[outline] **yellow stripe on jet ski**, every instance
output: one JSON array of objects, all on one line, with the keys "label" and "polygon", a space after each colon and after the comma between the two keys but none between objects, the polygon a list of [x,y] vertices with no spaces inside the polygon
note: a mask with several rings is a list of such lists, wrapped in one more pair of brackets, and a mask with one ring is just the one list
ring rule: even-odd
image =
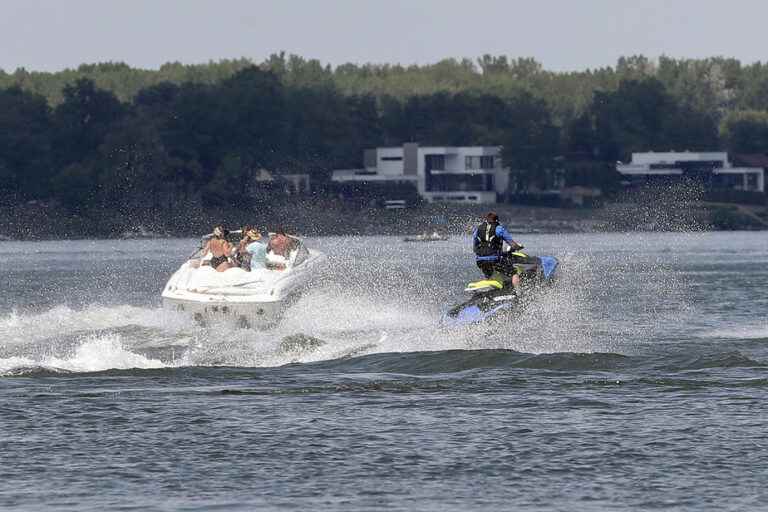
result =
[{"label": "yellow stripe on jet ski", "polygon": [[482,280],[480,281],[472,282],[467,285],[468,290],[485,288],[492,287],[498,289],[503,289],[503,284],[496,280]]}]

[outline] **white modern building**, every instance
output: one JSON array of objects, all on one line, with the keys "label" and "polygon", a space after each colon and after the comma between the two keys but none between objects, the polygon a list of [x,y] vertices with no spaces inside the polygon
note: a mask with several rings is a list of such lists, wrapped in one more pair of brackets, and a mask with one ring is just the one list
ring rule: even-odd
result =
[{"label": "white modern building", "polygon": [[497,194],[505,192],[509,183],[509,169],[502,168],[500,150],[499,146],[445,147],[422,147],[415,143],[408,143],[400,147],[383,147],[366,150],[364,154],[364,169],[335,170],[331,180],[342,183],[359,182],[409,182],[415,185],[420,196],[430,202],[493,203],[497,202]]},{"label": "white modern building", "polygon": [[702,181],[710,187],[752,192],[765,192],[765,170],[760,167],[740,167],[732,165],[726,152],[689,152],[652,152],[632,153],[631,163],[617,163],[616,169],[624,178],[625,184],[630,185],[685,178],[694,178]]}]

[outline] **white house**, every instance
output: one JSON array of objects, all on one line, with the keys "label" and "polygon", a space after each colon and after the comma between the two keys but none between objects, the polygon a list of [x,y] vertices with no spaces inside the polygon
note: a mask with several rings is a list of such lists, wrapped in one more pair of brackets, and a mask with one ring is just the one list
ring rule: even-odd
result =
[{"label": "white house", "polygon": [[700,179],[711,187],[753,192],[765,192],[765,186],[764,169],[760,167],[741,167],[733,166],[729,160],[726,152],[652,152],[632,153],[631,163],[617,163],[616,169],[625,179],[625,183],[629,185],[663,179],[667,180],[686,177]]},{"label": "white house", "polygon": [[415,143],[408,143],[400,147],[381,147],[364,151],[364,169],[335,170],[331,180],[339,182],[409,182],[415,185],[421,197],[430,202],[495,203],[497,199],[497,193],[505,192],[509,183],[509,169],[501,166],[500,146],[445,147],[422,147]]}]

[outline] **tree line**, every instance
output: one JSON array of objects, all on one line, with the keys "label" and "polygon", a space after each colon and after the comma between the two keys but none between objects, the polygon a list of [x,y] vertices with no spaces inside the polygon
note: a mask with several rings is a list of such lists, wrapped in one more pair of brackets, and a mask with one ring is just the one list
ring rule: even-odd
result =
[{"label": "tree line", "polygon": [[768,64],[742,65],[734,59],[676,60],[663,57],[654,63],[642,57],[621,58],[615,68],[572,73],[546,72],[535,60],[485,56],[475,62],[448,60],[426,66],[364,65],[323,66],[317,61],[279,54],[258,65],[244,59],[193,66],[169,64],[156,71],[137,70],[120,63],[89,65],[57,73],[0,73],[0,197],[57,200],[72,212],[92,215],[109,208],[124,213],[214,206],[249,207],[260,195],[267,199],[280,191],[273,182],[253,180],[262,168],[276,174],[309,173],[316,184],[328,183],[331,169],[360,167],[364,148],[413,142],[429,145],[503,145],[503,162],[513,169],[516,192],[547,186],[551,168],[564,169],[567,185],[616,187],[615,161],[626,160],[632,151],[705,150],[725,149],[736,152],[765,152],[768,144]]},{"label": "tree line", "polygon": [[677,101],[705,111],[722,113],[736,111],[765,110],[768,103],[768,62],[742,63],[737,59],[722,57],[699,59],[677,59],[665,56],[652,60],[640,55],[619,58],[615,66],[571,72],[550,72],[533,58],[509,58],[505,56],[484,55],[477,59],[447,59],[428,65],[375,64],[345,64],[334,67],[316,60],[279,52],[259,63],[246,58],[188,65],[172,61],[155,70],[136,69],[119,62],[88,64],[56,72],[36,72],[20,68],[12,72],[0,70],[0,89],[17,85],[28,91],[44,95],[53,106],[64,100],[63,88],[82,78],[89,78],[100,88],[111,91],[121,101],[130,102],[142,89],[165,82],[215,84],[252,65],[273,73],[287,86],[311,86],[332,85],[345,95],[391,96],[400,99],[443,92],[449,93],[468,92],[509,98],[525,91],[547,102],[560,124],[580,115],[591,102],[594,91],[616,90],[622,81],[656,78]]}]

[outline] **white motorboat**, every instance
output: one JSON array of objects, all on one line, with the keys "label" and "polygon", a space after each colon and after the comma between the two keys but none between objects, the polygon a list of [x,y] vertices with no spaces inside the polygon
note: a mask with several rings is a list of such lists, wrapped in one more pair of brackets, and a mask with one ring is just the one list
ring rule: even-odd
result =
[{"label": "white motorboat", "polygon": [[[231,317],[243,326],[268,327],[277,323],[283,312],[309,285],[325,256],[319,251],[307,249],[302,240],[291,236],[295,245],[286,257],[266,252],[251,259],[251,271],[238,267],[219,272],[209,265],[200,265],[201,260],[210,259],[210,255],[201,255],[199,250],[172,275],[162,293],[163,303],[166,308],[190,313],[196,320],[201,321],[217,317]],[[208,237],[203,237],[202,247]]]}]

